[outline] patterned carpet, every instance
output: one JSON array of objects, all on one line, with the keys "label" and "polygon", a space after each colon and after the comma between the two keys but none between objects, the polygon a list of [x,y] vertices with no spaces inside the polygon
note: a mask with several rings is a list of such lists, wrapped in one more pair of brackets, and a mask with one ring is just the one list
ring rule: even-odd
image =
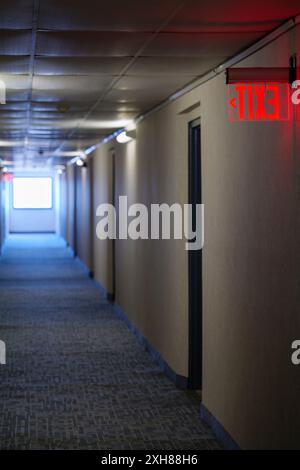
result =
[{"label": "patterned carpet", "polygon": [[37,236],[15,236],[9,238],[0,262],[0,339],[6,341],[7,355],[7,365],[0,365],[0,449],[157,449],[191,449],[216,449],[220,448],[208,428],[199,418],[199,399],[195,393],[178,390],[162,373],[125,325],[112,311],[111,307],[101,295],[95,284],[74,259],[62,240],[53,235]]}]

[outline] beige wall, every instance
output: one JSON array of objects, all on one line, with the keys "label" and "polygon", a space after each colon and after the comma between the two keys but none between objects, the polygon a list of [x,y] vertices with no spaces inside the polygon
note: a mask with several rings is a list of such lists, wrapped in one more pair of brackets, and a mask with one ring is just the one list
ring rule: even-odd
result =
[{"label": "beige wall", "polygon": [[97,207],[102,203],[112,203],[112,157],[110,147],[100,147],[93,157],[93,198],[94,212],[93,235],[94,268],[94,275],[96,280],[111,294],[113,293],[112,270],[112,242],[108,240],[104,240],[102,241],[97,238],[95,233],[97,221],[96,214]]},{"label": "beige wall", "polygon": [[67,175],[64,171],[61,175],[57,175],[57,178],[59,182],[59,202],[58,206],[59,228],[59,235],[65,239],[67,239]]},{"label": "beige wall", "polygon": [[66,197],[66,207],[64,212],[66,212],[66,225],[65,229],[66,233],[66,240],[79,258],[92,273],[93,269],[93,215],[92,184],[93,162],[89,161],[87,167],[80,168],[73,165],[67,166],[65,178],[62,182],[66,187],[63,192]]},{"label": "beige wall", "polygon": [[92,222],[92,202],[91,195],[92,173],[92,162],[90,162],[84,167],[75,167],[76,201],[76,221],[75,226],[76,248],[76,254],[87,267],[88,267],[89,271],[93,271],[92,248],[92,240],[93,228],[91,224]]},{"label": "beige wall", "polygon": [[[187,122],[197,117],[201,117],[203,198],[205,205],[205,246],[203,252],[203,403],[242,448],[267,448],[300,447],[300,406],[296,396],[300,390],[300,370],[290,364],[290,342],[300,337],[300,325],[298,283],[300,274],[299,255],[299,122],[249,123],[229,123],[227,117],[225,76],[219,76],[147,118],[138,125],[136,141],[126,145],[110,143],[97,150],[93,156],[95,169],[94,190],[95,205],[111,201],[111,161],[110,150],[113,145],[116,153],[116,195],[128,195],[129,203],[187,202],[187,155]],[[127,241],[116,242],[116,301],[177,374],[186,376],[188,371],[188,308],[187,255],[182,241]],[[283,36],[244,62],[242,66],[287,66],[290,54],[300,50],[299,29]],[[111,286],[111,255],[107,243],[95,239],[95,276],[109,291]],[[198,101],[201,105],[191,113],[183,112]]]}]

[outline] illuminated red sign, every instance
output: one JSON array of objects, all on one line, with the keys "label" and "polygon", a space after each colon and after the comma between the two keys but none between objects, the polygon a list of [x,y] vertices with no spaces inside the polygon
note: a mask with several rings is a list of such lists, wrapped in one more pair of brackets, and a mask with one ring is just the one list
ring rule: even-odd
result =
[{"label": "illuminated red sign", "polygon": [[288,84],[272,83],[257,83],[253,84],[239,83],[228,86],[228,105],[229,121],[285,121],[290,119],[290,90]]},{"label": "illuminated red sign", "polygon": [[2,175],[3,181],[7,182],[11,182],[13,179],[13,174],[9,173],[6,173]]}]

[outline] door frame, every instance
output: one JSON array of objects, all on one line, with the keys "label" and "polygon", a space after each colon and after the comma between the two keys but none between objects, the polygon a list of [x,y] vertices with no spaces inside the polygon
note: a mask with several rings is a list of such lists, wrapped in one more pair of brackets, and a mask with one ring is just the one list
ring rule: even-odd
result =
[{"label": "door frame", "polygon": [[[202,389],[202,286],[202,250],[188,250],[188,303],[189,333],[188,370],[188,387],[191,389]],[[201,161],[201,127],[200,118],[188,122],[188,202],[194,206],[202,203],[202,187],[201,180],[202,176]],[[193,229],[195,220],[195,213],[193,210]]]},{"label": "door frame", "polygon": [[[107,293],[107,297],[110,302],[114,302],[116,297],[116,240],[113,238],[111,241],[112,247],[111,252],[112,262],[111,267],[112,265],[111,292]],[[111,148],[109,151],[111,162],[111,203],[116,209],[116,158],[115,149]]]}]

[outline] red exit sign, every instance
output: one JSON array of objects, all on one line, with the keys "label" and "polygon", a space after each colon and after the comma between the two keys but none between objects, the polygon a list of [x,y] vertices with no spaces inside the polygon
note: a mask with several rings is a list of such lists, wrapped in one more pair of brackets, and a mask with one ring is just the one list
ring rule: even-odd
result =
[{"label": "red exit sign", "polygon": [[238,83],[228,86],[228,105],[229,121],[287,121],[290,117],[290,90],[288,84],[274,83],[253,84]]},{"label": "red exit sign", "polygon": [[2,176],[3,181],[7,182],[11,182],[13,179],[13,174],[9,173],[4,173]]}]

